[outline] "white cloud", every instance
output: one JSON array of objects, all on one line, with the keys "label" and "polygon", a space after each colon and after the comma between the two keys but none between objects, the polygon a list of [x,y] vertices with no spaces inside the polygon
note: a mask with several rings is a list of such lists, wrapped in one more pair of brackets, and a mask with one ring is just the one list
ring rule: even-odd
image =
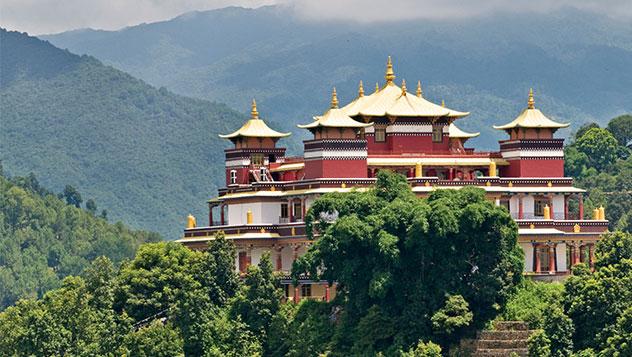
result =
[{"label": "white cloud", "polygon": [[437,19],[474,17],[496,12],[523,12],[528,16],[534,13],[551,11],[565,6],[626,19],[632,18],[632,1],[628,0],[394,0],[387,1],[367,0],[120,0],[0,0],[0,26],[34,34],[51,33],[80,28],[114,29],[146,22],[153,22],[168,19],[189,11],[214,9],[232,5],[236,6],[255,7],[270,4],[280,4],[291,5],[299,16],[312,20],[332,19],[368,22],[377,21],[393,21],[407,19]]}]

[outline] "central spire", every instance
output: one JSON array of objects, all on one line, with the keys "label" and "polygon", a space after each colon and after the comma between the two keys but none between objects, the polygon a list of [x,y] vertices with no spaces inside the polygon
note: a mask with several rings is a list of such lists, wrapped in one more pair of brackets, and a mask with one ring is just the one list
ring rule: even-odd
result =
[{"label": "central spire", "polygon": [[359,83],[358,93],[358,97],[363,97],[364,95],[363,83],[361,79]]},{"label": "central spire", "polygon": [[379,92],[380,88],[378,83],[376,81],[375,92],[375,93]]},{"label": "central spire", "polygon": [[392,84],[394,79],[396,78],[393,70],[393,66],[391,56],[388,56],[387,62],[387,66],[385,75],[385,79],[387,84]]},{"label": "central spire", "polygon": [[534,89],[530,88],[528,102],[528,109],[534,109],[535,107],[534,97],[533,90]]},{"label": "central spire", "polygon": [[259,114],[257,109],[257,105],[255,100],[254,97],[252,101],[251,112],[251,118],[254,119],[259,119]]},{"label": "central spire", "polygon": [[336,88],[334,87],[332,92],[331,105],[331,109],[337,109],[339,104],[336,91]]},{"label": "central spire", "polygon": [[416,93],[417,97],[421,98],[423,94],[421,85],[420,81],[418,81],[417,86]]},{"label": "central spire", "polygon": [[402,95],[405,96],[406,96],[407,90],[406,86],[406,82],[404,78],[402,81],[402,85],[401,87],[402,91]]}]

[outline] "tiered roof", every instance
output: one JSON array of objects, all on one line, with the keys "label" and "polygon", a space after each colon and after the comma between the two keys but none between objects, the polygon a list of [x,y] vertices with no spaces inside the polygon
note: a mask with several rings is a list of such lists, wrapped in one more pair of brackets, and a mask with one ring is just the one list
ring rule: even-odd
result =
[{"label": "tiered roof", "polygon": [[473,133],[469,133],[464,131],[459,128],[453,123],[452,122],[449,126],[449,136],[450,138],[454,138],[467,139],[479,136],[480,132]]},{"label": "tiered roof", "polygon": [[361,128],[373,125],[373,123],[362,123],[355,120],[348,116],[344,111],[344,110],[338,107],[338,102],[336,90],[333,87],[331,104],[330,109],[325,112],[322,116],[315,116],[313,122],[303,125],[298,125],[299,128],[308,129],[314,129],[318,127],[352,128]]},{"label": "tiered roof", "polygon": [[369,116],[428,117],[439,117],[443,116],[453,118],[457,118],[469,115],[469,112],[462,112],[442,107],[423,98],[420,82],[418,86],[417,95],[408,93],[404,81],[401,88],[394,83],[395,76],[390,55],[387,62],[387,67],[385,76],[386,84],[374,93],[368,96],[364,96],[363,90],[354,101],[342,108],[348,116],[354,116],[360,115]]},{"label": "tiered roof", "polygon": [[270,128],[263,120],[259,118],[259,114],[257,108],[256,102],[253,98],[251,112],[251,118],[239,129],[231,134],[219,135],[221,138],[232,139],[239,137],[278,138],[290,136],[291,133],[284,133],[278,132]]},{"label": "tiered roof", "polygon": [[495,129],[504,130],[508,130],[516,128],[543,128],[556,129],[568,127],[571,123],[559,123],[552,120],[545,116],[540,110],[535,108],[534,101],[533,89],[531,88],[529,93],[528,106],[518,117],[508,124],[497,126],[493,125]]}]

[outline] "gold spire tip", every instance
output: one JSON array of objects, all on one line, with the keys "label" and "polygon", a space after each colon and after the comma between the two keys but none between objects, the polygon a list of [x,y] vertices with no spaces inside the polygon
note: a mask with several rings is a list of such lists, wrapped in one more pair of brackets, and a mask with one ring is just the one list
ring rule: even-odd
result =
[{"label": "gold spire tip", "polygon": [[405,96],[407,92],[406,83],[405,79],[403,79],[402,82],[402,87],[401,85],[402,91],[402,95],[404,95]]},{"label": "gold spire tip", "polygon": [[336,88],[334,87],[332,92],[331,105],[331,109],[335,109],[338,108],[338,104],[339,104],[337,96]]},{"label": "gold spire tip", "polygon": [[375,92],[376,93],[380,90],[379,83],[377,82],[376,81]]},{"label": "gold spire tip", "polygon": [[441,106],[445,108],[445,102],[442,98]]},{"label": "gold spire tip", "polygon": [[528,102],[528,109],[533,109],[535,108],[534,104],[534,97],[533,90],[534,89],[530,88]]},{"label": "gold spire tip", "polygon": [[420,81],[418,81],[417,86],[416,93],[417,97],[421,98],[423,93],[422,90],[421,84]]},{"label": "gold spire tip", "polygon": [[251,114],[251,118],[254,119],[259,119],[259,114],[257,109],[257,105],[255,100],[254,97],[252,101]]},{"label": "gold spire tip", "polygon": [[362,80],[360,80],[359,85],[358,91],[358,95],[359,97],[363,97],[364,95],[363,83]]},{"label": "gold spire tip", "polygon": [[385,79],[387,83],[388,84],[392,83],[395,78],[396,78],[393,70],[393,66],[391,56],[388,56],[387,65],[385,76]]}]

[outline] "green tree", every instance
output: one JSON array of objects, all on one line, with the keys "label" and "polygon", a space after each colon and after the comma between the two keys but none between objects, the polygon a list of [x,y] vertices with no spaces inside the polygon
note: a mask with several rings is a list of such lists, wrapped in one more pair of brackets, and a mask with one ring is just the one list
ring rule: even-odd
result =
[{"label": "green tree", "polygon": [[126,335],[124,344],[126,352],[129,356],[148,357],[170,357],[183,355],[183,344],[182,339],[179,335],[177,330],[173,328],[170,324],[164,324],[158,320],[156,320],[147,326]]},{"label": "green tree", "polygon": [[501,316],[503,320],[510,321],[526,321],[531,329],[538,329],[543,328],[546,311],[553,302],[562,300],[564,289],[564,285],[560,283],[554,283],[536,282],[526,278],[514,294],[511,297],[507,303]]},{"label": "green tree", "polygon": [[250,266],[247,272],[244,285],[241,292],[232,305],[232,315],[235,317],[239,316],[266,349],[269,351],[267,334],[270,328],[274,316],[278,313],[282,296],[281,290],[276,285],[276,279],[273,274],[273,269],[269,254],[264,254],[257,266]]},{"label": "green tree", "polygon": [[616,325],[612,332],[612,336],[608,337],[602,355],[607,356],[621,357],[626,356],[632,356],[632,308],[627,308],[617,320]]},{"label": "green tree", "polygon": [[615,118],[610,121],[607,126],[607,130],[616,138],[618,142],[621,146],[625,147],[630,145],[632,140],[632,115],[626,114],[627,115],[622,115]]},{"label": "green tree", "polygon": [[617,140],[607,129],[593,128],[577,139],[576,146],[578,151],[584,154],[588,157],[590,167],[595,167],[598,171],[603,171],[611,167],[619,156],[620,151]]},{"label": "green tree", "polygon": [[455,335],[460,336],[457,332],[470,325],[473,319],[473,315],[469,309],[469,305],[462,296],[458,295],[446,296],[445,305],[434,313],[431,319],[433,330],[440,335],[448,338]]},{"label": "green tree", "polygon": [[413,347],[406,352],[401,353],[401,357],[442,357],[441,351],[441,347],[431,341],[427,342],[419,341],[417,345]]},{"label": "green tree", "polygon": [[66,200],[67,204],[72,205],[78,208],[81,206],[82,200],[81,194],[79,193],[77,189],[70,185],[66,185],[64,189],[62,194],[64,199]]},{"label": "green tree", "polygon": [[551,356],[558,357],[566,357],[571,356],[573,349],[573,336],[574,330],[573,321],[567,316],[565,314],[561,307],[556,304],[552,304],[550,308],[545,312],[544,319],[544,331],[547,337],[550,341]]},{"label": "green tree", "polygon": [[528,347],[529,357],[550,357],[551,353],[550,346],[551,342],[544,331],[545,330],[538,330],[531,335],[528,340]]},{"label": "green tree", "polygon": [[[402,347],[407,347],[422,339],[433,339],[431,316],[444,305],[446,295],[461,295],[469,304],[473,316],[470,328],[481,327],[499,312],[499,307],[504,305],[514,288],[522,280],[523,254],[517,243],[517,228],[507,211],[485,200],[484,191],[474,188],[433,191],[427,199],[419,199],[412,193],[403,176],[380,170],[375,188],[367,192],[336,193],[324,195],[314,202],[306,217],[308,235],[312,238],[316,231],[319,236],[307,253],[296,262],[293,271],[294,276],[308,271],[314,278],[338,282],[337,297],[343,304],[345,322],[341,322],[340,326],[356,326],[372,306],[376,306],[398,326],[393,339]],[[340,344],[354,343],[352,338],[340,338]],[[336,348],[352,348],[347,345]]]},{"label": "green tree", "polygon": [[216,309],[212,314],[212,319],[206,324],[202,330],[198,331],[202,336],[204,347],[203,356],[214,357],[221,357],[262,356],[263,352],[261,344],[249,330],[247,325],[241,321],[239,317],[235,319],[231,318],[228,309]]},{"label": "green tree", "polygon": [[97,210],[97,206],[95,201],[92,199],[88,199],[86,202],[86,210],[92,214],[95,215]]}]

